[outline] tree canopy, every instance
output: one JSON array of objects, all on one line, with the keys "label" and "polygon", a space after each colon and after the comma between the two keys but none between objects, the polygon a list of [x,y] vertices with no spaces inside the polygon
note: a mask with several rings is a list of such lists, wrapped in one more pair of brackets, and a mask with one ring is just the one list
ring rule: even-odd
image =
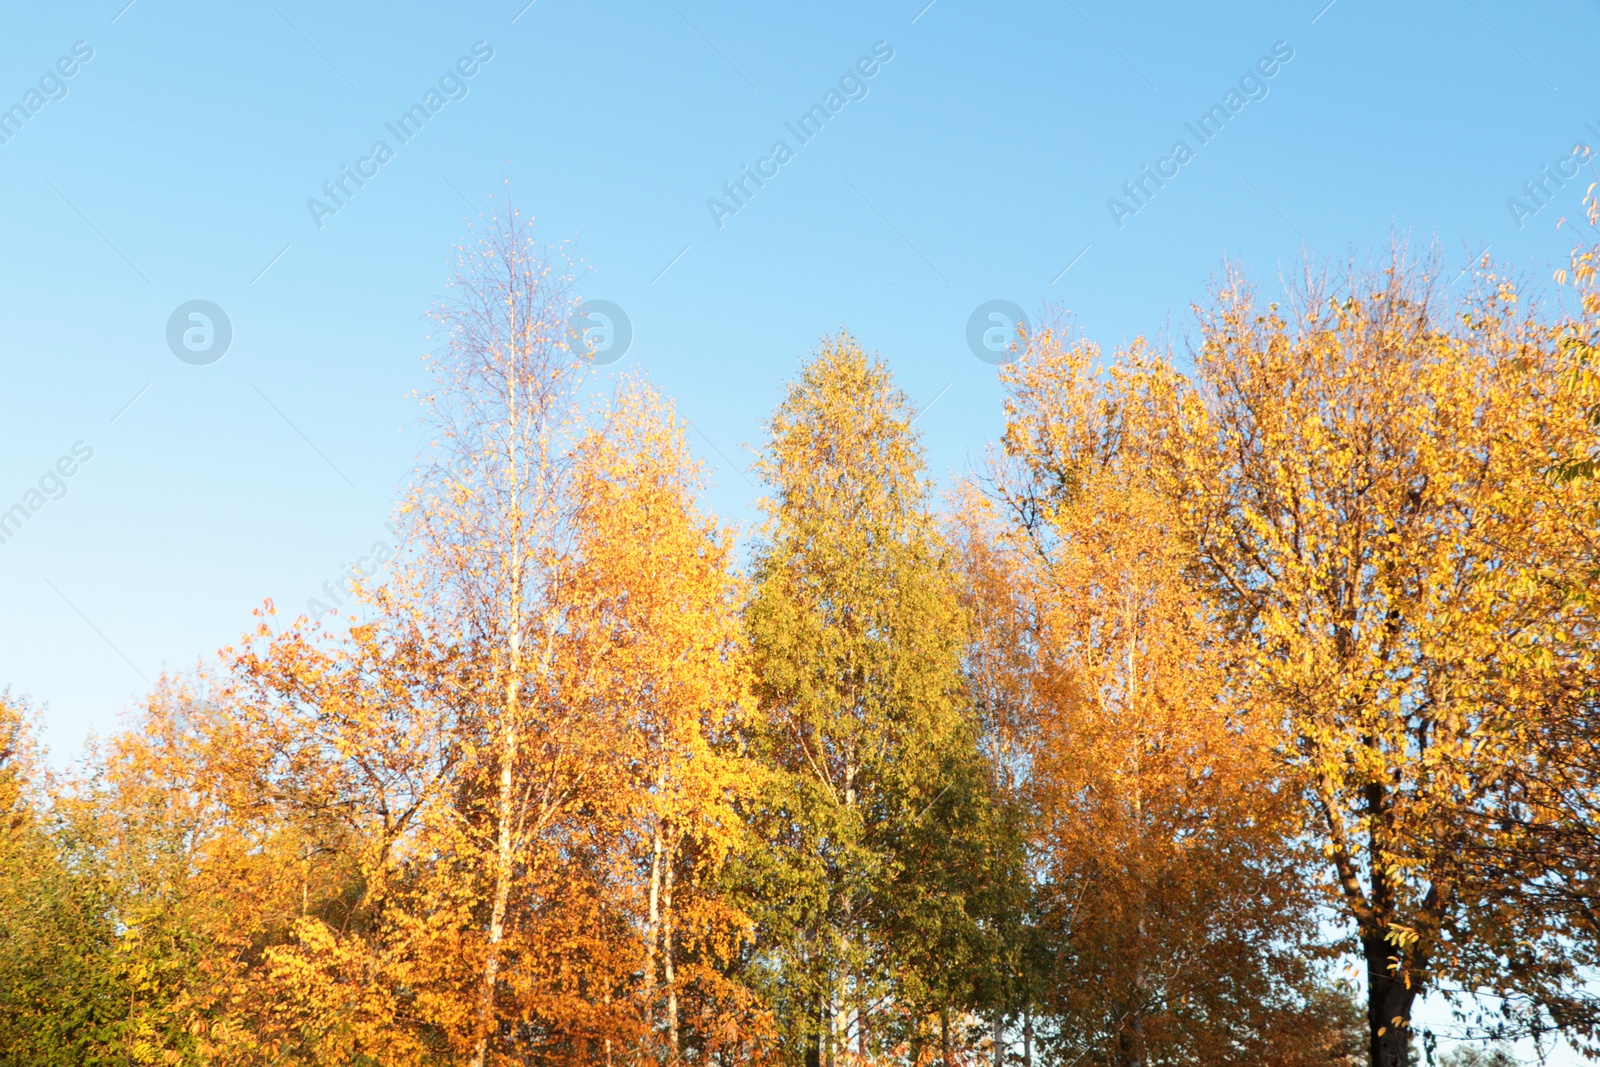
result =
[{"label": "tree canopy", "polygon": [[[37,748],[37,707],[0,690],[0,1065],[907,1065],[1172,1067],[1513,1062],[1507,1039],[1562,1040],[1599,1059],[1600,668],[1595,251],[1574,255],[1575,311],[1543,314],[1486,262],[1462,297],[1403,255],[1268,299],[1231,270],[1195,310],[1195,345],[1181,354],[1139,339],[1108,355],[1057,315],[1001,373],[1003,433],[984,463],[941,493],[926,468],[917,416],[885,360],[844,331],[825,337],[780,391],[756,464],[762,521],[749,537],[709,512],[686,421],[642,373],[601,380],[567,324],[578,301],[570,266],[513,215],[463,251],[422,416],[432,439],[393,515],[401,546],[387,582],[361,584],[335,619],[283,618],[272,604],[210,667],[161,679],[123,729],[59,770]],[[1424,996],[1455,1010],[1445,1036],[1417,1024]],[[1437,1061],[1440,1036],[1473,1039]]]}]

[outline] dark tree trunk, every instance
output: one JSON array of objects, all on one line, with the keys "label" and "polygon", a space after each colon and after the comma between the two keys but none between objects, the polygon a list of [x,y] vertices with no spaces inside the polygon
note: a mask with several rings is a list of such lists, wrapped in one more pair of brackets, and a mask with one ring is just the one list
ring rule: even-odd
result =
[{"label": "dark tree trunk", "polygon": [[1412,1006],[1419,991],[1414,984],[1410,989],[1392,966],[1391,958],[1402,951],[1387,941],[1380,932],[1363,936],[1363,949],[1368,972],[1368,1012],[1371,1067],[1410,1067],[1410,1027]]},{"label": "dark tree trunk", "polygon": [[805,1053],[805,1067],[823,1067],[823,1054],[824,1032],[826,1023],[824,1010],[819,1007],[814,1013],[814,1027],[809,1037]]},{"label": "dark tree trunk", "polygon": [[1118,1067],[1145,1067],[1142,1025],[1142,1016],[1138,1015],[1129,1021],[1118,1035]]}]

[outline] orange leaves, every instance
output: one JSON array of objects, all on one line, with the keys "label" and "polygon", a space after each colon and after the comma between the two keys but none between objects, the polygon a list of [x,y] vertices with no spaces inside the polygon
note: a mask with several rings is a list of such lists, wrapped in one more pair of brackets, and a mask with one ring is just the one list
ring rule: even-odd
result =
[{"label": "orange leaves", "polygon": [[406,548],[348,625],[268,624],[270,604],[213,676],[164,682],[75,792],[45,788],[17,714],[0,700],[0,933],[6,936],[0,1032],[49,1041],[72,1019],[112,1015],[83,1050],[149,1063],[320,1064],[971,1063],[1040,1033],[1081,1062],[1324,1063],[1350,1054],[1351,1005],[1322,980],[1313,890],[1356,927],[1369,979],[1369,1037],[1385,1056],[1405,1044],[1414,997],[1447,981],[1493,989],[1560,1020],[1595,1018],[1575,979],[1593,965],[1599,762],[1594,724],[1596,525],[1591,481],[1548,475],[1593,444],[1593,323],[1538,326],[1498,278],[1450,319],[1402,269],[1268,309],[1233,275],[1201,317],[1194,379],[1139,340],[1112,358],[1052,327],[1004,371],[1006,430],[986,491],[963,486],[944,529],[932,512],[914,414],[886,365],[844,334],[829,338],[784,391],[758,468],[771,490],[747,583],[732,535],[700,507],[701,471],[669,402],[634,378],[597,406],[579,395],[588,367],[565,346],[570,283],[514,222],[495,228],[442,315],[452,341],[427,404],[436,439],[399,511]]},{"label": "orange leaves", "polygon": [[675,1058],[683,1024],[692,1018],[715,1033],[752,1024],[748,1008],[728,1003],[731,988],[717,976],[744,944],[748,920],[721,898],[718,889],[720,867],[744,838],[735,804],[759,787],[757,770],[736,751],[736,740],[750,709],[744,640],[737,612],[742,591],[730,571],[730,542],[714,522],[697,512],[698,465],[687,452],[684,428],[657,394],[639,382],[626,382],[600,424],[579,444],[576,469],[577,558],[571,578],[573,683],[596,715],[614,723],[615,746],[602,770],[623,805],[616,854],[622,893],[612,904],[637,932],[643,964],[642,982],[619,974],[617,981],[630,986],[641,1030],[663,1044],[662,1058]]},{"label": "orange leaves", "polygon": [[[1247,292],[1222,292],[1204,329],[1198,367],[1207,415],[1180,417],[1180,458],[1157,468],[1199,564],[1192,572],[1241,642],[1235,688],[1284,730],[1282,748],[1317,807],[1325,851],[1369,962],[1372,1019],[1407,1018],[1417,991],[1445,980],[1493,987],[1502,980],[1508,933],[1470,903],[1516,891],[1503,867],[1476,868],[1488,827],[1523,810],[1518,779],[1539,774],[1535,737],[1548,712],[1549,679],[1563,668],[1554,648],[1579,655],[1594,629],[1575,641],[1549,580],[1579,544],[1560,493],[1544,477],[1541,457],[1574,441],[1577,423],[1550,400],[1559,362],[1546,327],[1522,318],[1506,285],[1488,286],[1451,322],[1431,279],[1399,261],[1380,277],[1352,272],[1340,300],[1300,293],[1304,313],[1293,323],[1254,314]],[[1513,910],[1500,916],[1513,927],[1529,918]]]},{"label": "orange leaves", "polygon": [[1238,699],[1237,649],[1215,604],[1191,583],[1196,548],[1161,480],[1165,463],[1177,461],[1171,412],[1185,388],[1170,369],[1135,346],[1117,365],[1103,365],[1096,349],[1047,331],[1036,337],[1027,358],[1008,369],[1006,455],[993,463],[994,517],[968,521],[968,571],[977,617],[995,620],[978,632],[980,665],[1008,659],[994,638],[1029,649],[1026,667],[1004,673],[1008,705],[1025,710],[1022,789],[1033,807],[1040,921],[1059,934],[1062,972],[1046,979],[1041,1007],[1061,1020],[1088,1055],[1124,1062],[1190,1057],[1202,1063],[1240,1058],[1240,1042],[1281,1063],[1314,1054],[1323,1031],[1304,1028],[1298,1005],[1317,992],[1312,975],[1289,947],[1305,950],[1312,929],[1308,899],[1298,891],[1297,806],[1276,765],[1277,721]]}]

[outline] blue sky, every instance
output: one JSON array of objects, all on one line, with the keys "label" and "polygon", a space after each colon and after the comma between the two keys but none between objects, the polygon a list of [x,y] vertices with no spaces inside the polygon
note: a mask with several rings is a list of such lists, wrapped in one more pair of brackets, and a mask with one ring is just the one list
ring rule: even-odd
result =
[{"label": "blue sky", "polygon": [[[982,6],[966,0],[718,5],[696,0],[375,6],[256,0],[215,4],[116,0],[12,6],[0,44],[0,107],[41,102],[0,147],[0,305],[8,330],[0,360],[0,508],[16,502],[80,442],[93,452],[0,552],[0,679],[41,702],[58,759],[107,730],[161,669],[184,669],[239,634],[264,596],[294,611],[372,544],[421,439],[413,425],[431,302],[443,293],[466,221],[509,183],[550,241],[570,240],[588,268],[583,292],[627,309],[633,348],[605,374],[642,367],[694,423],[714,481],[708,499],[721,516],[748,522],[754,491],[739,471],[784,380],[822,336],[845,326],[887,358],[914,401],[939,400],[920,420],[938,474],[974,464],[1000,428],[995,370],[967,350],[966,319],[985,300],[1060,304],[1105,345],[1167,330],[1180,344],[1210,275],[1232,257],[1268,286],[1309,247],[1335,258],[1385,243],[1393,230],[1437,242],[1458,267],[1480,247],[1539,280],[1563,260],[1584,182],[1572,180],[1533,216],[1515,220],[1506,202],[1600,126],[1593,60],[1600,6],[1555,2],[1111,4],[1098,0]],[[165,333],[175,307],[199,298],[223,307],[234,332],[224,359],[197,367],[173,357]],[[386,128],[452,71],[439,111],[404,145]],[[377,170],[334,214],[306,204],[347,166]],[[746,166],[777,170],[734,214],[707,207]],[[1177,170],[1132,213],[1107,208],[1147,166]],[[846,78],[838,112],[805,144],[787,128]],[[1239,109],[1206,144],[1187,128],[1244,80]],[[394,152],[380,167],[369,158],[378,139]]]}]

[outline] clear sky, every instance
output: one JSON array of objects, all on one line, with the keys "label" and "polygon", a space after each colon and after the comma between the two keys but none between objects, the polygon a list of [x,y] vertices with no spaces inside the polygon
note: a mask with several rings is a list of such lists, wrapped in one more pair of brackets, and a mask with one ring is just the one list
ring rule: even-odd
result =
[{"label": "clear sky", "polygon": [[[1107,344],[1167,330],[1181,343],[1209,276],[1231,257],[1270,287],[1300,259],[1383,246],[1392,231],[1438,243],[1454,266],[1482,247],[1539,281],[1564,259],[1585,179],[1546,184],[1546,207],[1524,193],[1600,127],[1594,57],[1600,6],[1561,2],[1114,4],[1093,0],[979,6],[969,0],[719,5],[700,0],[360,6],[265,0],[220,4],[113,0],[13,6],[0,47],[0,126],[0,306],[8,329],[0,359],[0,509],[21,501],[64,456],[72,475],[47,480],[44,504],[0,549],[0,678],[49,705],[47,728],[58,755],[105,729],[161,669],[183,669],[238,634],[263,596],[294,610],[371,545],[420,440],[413,424],[430,303],[445,291],[455,245],[506,182],[551,242],[569,240],[588,268],[583,291],[626,309],[634,344],[605,374],[642,367],[692,421],[712,470],[714,509],[745,522],[754,492],[740,470],[782,383],[821,336],[845,326],[889,360],[915,402],[938,400],[919,422],[941,476],[976,462],[1000,425],[995,371],[967,348],[967,317],[989,299],[1069,309],[1087,334]],[[197,298],[222,307],[233,333],[224,358],[201,366],[176,359],[165,334],[175,308]],[[428,118],[419,133],[395,126],[415,103]],[[818,134],[798,122],[815,104],[829,117]],[[1199,126],[1215,103],[1228,121]]]},{"label": "clear sky", "polygon": [[[1394,231],[1437,244],[1456,268],[1482,248],[1538,281],[1564,260],[1586,177],[1531,199],[1522,186],[1559,170],[1579,140],[1600,145],[1600,5],[1556,0],[1327,1],[1115,4],[1100,0],[982,4],[966,0],[714,4],[705,0],[328,5],[294,0],[8,4],[0,50],[0,142],[0,506],[43,502],[0,548],[0,680],[41,702],[57,760],[109,729],[161,670],[185,670],[239,634],[264,596],[294,612],[372,544],[421,440],[413,424],[430,303],[443,293],[465,226],[507,183],[550,241],[570,240],[588,268],[583,291],[627,310],[634,344],[605,374],[640,367],[680,404],[712,469],[711,506],[729,520],[749,522],[754,490],[740,471],[783,382],[822,336],[845,327],[890,361],[922,415],[932,467],[944,478],[977,462],[1000,426],[995,370],[968,350],[967,318],[987,300],[1062,307],[1106,346],[1165,330],[1181,345],[1209,276],[1232,258],[1270,287],[1300,259],[1382,247]],[[233,332],[224,357],[201,366],[176,358],[166,335],[175,309],[196,299],[221,307]],[[389,129],[416,103],[427,118],[419,133]],[[828,118],[817,134],[797,124],[816,104]]]}]

